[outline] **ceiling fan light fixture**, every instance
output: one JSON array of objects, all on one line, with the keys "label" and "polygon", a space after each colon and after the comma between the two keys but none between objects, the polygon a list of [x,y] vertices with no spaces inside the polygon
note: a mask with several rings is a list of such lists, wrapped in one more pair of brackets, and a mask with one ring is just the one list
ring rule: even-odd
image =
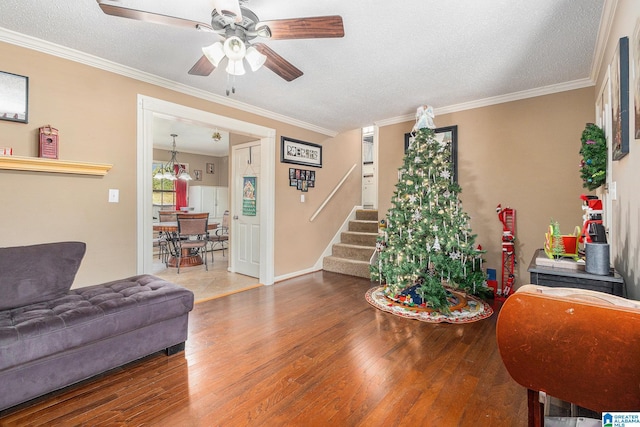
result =
[{"label": "ceiling fan light fixture", "polygon": [[229,60],[226,68],[226,72],[231,75],[238,76],[244,75],[246,71],[245,70],[242,59],[237,60],[229,58]]},{"label": "ceiling fan light fixture", "polygon": [[211,45],[202,48],[202,51],[206,58],[216,67],[218,67],[221,60],[225,58],[225,53],[223,45],[219,42],[216,42]]},{"label": "ceiling fan light fixture", "polygon": [[245,58],[249,64],[252,71],[254,72],[261,68],[265,63],[267,58],[265,54],[260,53],[257,49],[253,47],[249,47],[246,53]]},{"label": "ceiling fan light fixture", "polygon": [[246,46],[244,42],[240,38],[236,36],[232,36],[225,40],[224,45],[224,52],[229,59],[230,60],[242,60],[246,53]]},{"label": "ceiling fan light fixture", "polygon": [[272,34],[270,28],[265,24],[257,24],[255,28],[255,33],[259,36],[265,38],[271,38]]}]

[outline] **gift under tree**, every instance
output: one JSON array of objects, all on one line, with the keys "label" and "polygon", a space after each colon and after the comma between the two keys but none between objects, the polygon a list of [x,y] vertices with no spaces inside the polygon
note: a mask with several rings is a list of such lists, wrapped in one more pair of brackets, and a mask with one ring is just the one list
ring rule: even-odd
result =
[{"label": "gift under tree", "polygon": [[419,108],[413,133],[414,137],[406,152],[386,222],[386,227],[379,237],[377,245],[378,259],[371,266],[372,280],[385,284],[385,295],[395,301],[399,301],[408,306],[422,307],[447,312],[450,294],[446,288],[456,289],[472,294],[479,294],[486,288],[485,276],[482,270],[482,252],[475,244],[475,237],[469,225],[470,218],[463,209],[458,196],[461,189],[453,177],[451,160],[450,143],[435,138],[432,107],[424,106]]}]

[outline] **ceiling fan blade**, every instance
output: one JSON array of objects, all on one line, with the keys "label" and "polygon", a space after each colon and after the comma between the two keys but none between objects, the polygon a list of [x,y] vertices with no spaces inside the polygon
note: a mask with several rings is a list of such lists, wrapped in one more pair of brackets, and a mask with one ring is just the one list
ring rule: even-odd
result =
[{"label": "ceiling fan blade", "polygon": [[209,31],[213,32],[213,29],[210,24],[170,16],[144,11],[128,8],[116,4],[112,1],[104,0],[97,0],[100,7],[105,14],[159,24],[175,26],[179,27]]},{"label": "ceiling fan blade", "polygon": [[258,43],[251,45],[254,47],[261,53],[267,57],[266,61],[264,65],[266,67],[287,81],[291,81],[303,75],[303,72],[279,55],[265,44]]},{"label": "ceiling fan blade", "polygon": [[193,66],[188,72],[188,74],[192,75],[205,76],[209,76],[213,71],[216,68],[203,54],[201,57]]},{"label": "ceiling fan blade", "polygon": [[338,38],[344,36],[344,30],[342,17],[337,14],[332,16],[310,17],[304,18],[263,21],[256,25],[256,30],[265,25],[271,30],[271,39],[294,39],[317,38]]}]

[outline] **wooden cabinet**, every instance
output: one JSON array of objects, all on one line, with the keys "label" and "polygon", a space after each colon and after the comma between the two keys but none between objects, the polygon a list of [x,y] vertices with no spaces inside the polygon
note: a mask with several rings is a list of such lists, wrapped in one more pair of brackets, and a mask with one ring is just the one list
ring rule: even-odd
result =
[{"label": "wooden cabinet", "polygon": [[[620,296],[626,297],[626,291],[623,278],[612,268],[609,275],[598,275],[587,273],[584,269],[584,265],[576,265],[575,268],[559,268],[553,266],[553,261],[546,256],[543,249],[540,249],[535,252],[528,269],[530,276],[530,283],[540,285],[554,287],[559,287],[578,288],[592,290]],[[540,264],[543,260],[545,265]],[[540,257],[541,261],[537,262]]]}]

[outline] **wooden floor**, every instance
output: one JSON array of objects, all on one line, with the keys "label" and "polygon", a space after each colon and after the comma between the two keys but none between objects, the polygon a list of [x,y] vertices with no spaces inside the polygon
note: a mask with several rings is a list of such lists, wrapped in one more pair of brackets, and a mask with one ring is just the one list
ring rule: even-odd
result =
[{"label": "wooden floor", "polygon": [[504,368],[497,350],[495,336],[496,314],[486,320],[464,325],[428,324],[391,315],[375,309],[366,302],[364,295],[371,283],[367,280],[323,271],[197,304],[190,317],[190,332],[185,352],[169,357],[159,353],[97,378],[55,393],[19,409],[7,411],[0,420],[0,426],[26,425],[155,426],[439,426],[525,426],[527,421],[526,390],[512,380]]}]

